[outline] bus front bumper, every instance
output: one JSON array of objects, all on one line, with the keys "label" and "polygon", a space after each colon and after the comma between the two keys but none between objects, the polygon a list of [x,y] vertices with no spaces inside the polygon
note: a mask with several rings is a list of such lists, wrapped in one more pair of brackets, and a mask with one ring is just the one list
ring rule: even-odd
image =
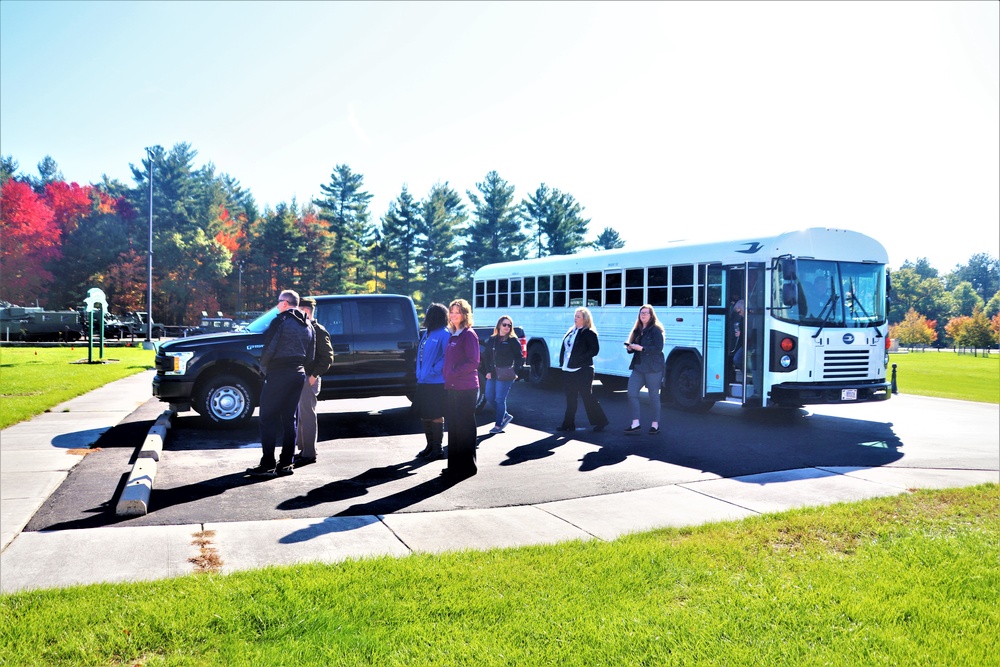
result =
[{"label": "bus front bumper", "polygon": [[880,382],[872,384],[827,384],[821,385],[788,383],[771,386],[770,402],[780,405],[835,404],[880,401],[891,399],[891,384],[887,382]]}]

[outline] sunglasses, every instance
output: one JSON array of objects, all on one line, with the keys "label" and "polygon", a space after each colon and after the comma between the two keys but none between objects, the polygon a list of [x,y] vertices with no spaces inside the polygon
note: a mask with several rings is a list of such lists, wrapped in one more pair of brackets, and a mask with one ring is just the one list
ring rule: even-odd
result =
[{"label": "sunglasses", "polygon": [[499,325],[502,328],[510,328],[512,325],[509,323],[503,323]]}]

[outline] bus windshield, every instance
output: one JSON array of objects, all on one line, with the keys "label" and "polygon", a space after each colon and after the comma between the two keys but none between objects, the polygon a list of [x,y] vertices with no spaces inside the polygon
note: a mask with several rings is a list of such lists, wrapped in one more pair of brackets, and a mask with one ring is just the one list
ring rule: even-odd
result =
[{"label": "bus windshield", "polygon": [[775,259],[772,275],[772,315],[781,320],[807,326],[853,328],[863,328],[882,325],[886,320],[885,299],[885,270],[884,265],[786,258]]}]

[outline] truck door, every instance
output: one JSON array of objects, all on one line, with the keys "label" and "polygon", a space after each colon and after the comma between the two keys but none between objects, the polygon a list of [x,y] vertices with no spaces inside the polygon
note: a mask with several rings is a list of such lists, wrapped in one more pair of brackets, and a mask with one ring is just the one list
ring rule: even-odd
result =
[{"label": "truck door", "polygon": [[331,301],[319,301],[314,311],[314,315],[320,324],[324,326],[330,334],[332,344],[334,352],[334,364],[322,379],[321,396],[331,393],[340,386],[349,385],[354,371],[352,370],[355,363],[352,352],[350,329],[346,320],[345,307],[350,304],[341,299]]},{"label": "truck door", "polygon": [[414,372],[414,343],[419,335],[414,329],[413,305],[406,299],[381,297],[352,300],[353,326],[353,349],[356,362],[353,369],[355,386],[359,388],[367,387],[372,389],[375,396],[384,387],[396,388],[407,383]]}]

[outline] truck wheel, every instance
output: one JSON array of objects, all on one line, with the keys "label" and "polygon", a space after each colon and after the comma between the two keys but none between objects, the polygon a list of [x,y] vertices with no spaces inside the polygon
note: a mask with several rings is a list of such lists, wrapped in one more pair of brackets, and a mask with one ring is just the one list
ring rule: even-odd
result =
[{"label": "truck wheel", "polygon": [[200,390],[194,408],[215,427],[238,428],[246,425],[252,417],[254,406],[254,396],[249,384],[244,378],[235,375],[223,374],[209,379]]},{"label": "truck wheel", "polygon": [[670,366],[670,383],[668,388],[671,400],[678,407],[686,411],[698,413],[707,411],[714,405],[714,401],[703,400],[701,394],[702,372],[697,359],[692,355],[685,355]]},{"label": "truck wheel", "polygon": [[536,386],[544,384],[551,374],[549,371],[549,360],[547,351],[543,345],[537,343],[529,347],[527,360],[530,370],[528,380],[531,384]]}]

